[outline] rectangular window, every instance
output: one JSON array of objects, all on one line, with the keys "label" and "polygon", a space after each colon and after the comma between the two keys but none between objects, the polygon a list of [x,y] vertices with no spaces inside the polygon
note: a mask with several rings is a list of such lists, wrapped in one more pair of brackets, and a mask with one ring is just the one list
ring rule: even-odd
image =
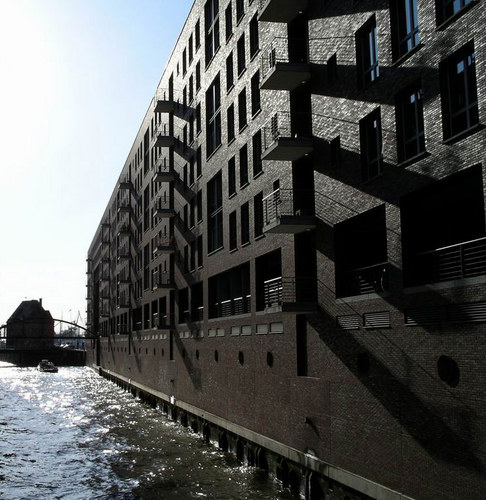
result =
[{"label": "rectangular window", "polygon": [[203,207],[202,198],[202,192],[201,190],[197,192],[196,197],[196,215],[197,221],[198,223],[202,222],[203,218],[202,207]]},{"label": "rectangular window", "polygon": [[333,170],[339,167],[341,160],[341,153],[340,136],[336,137],[330,141],[330,166]]},{"label": "rectangular window", "polygon": [[235,158],[234,156],[229,160],[228,165],[228,195],[231,196],[235,194],[236,194],[236,165]]},{"label": "rectangular window", "polygon": [[262,148],[262,137],[260,129],[252,138],[252,145],[253,167],[253,176],[255,177],[263,171],[263,165],[261,156]]},{"label": "rectangular window", "polygon": [[473,3],[473,0],[436,0],[437,25],[439,25],[445,22],[454,16],[458,13],[468,5]]},{"label": "rectangular window", "polygon": [[381,117],[380,109],[378,108],[364,118],[359,122],[360,128],[361,161],[362,167],[362,177],[363,181],[367,181],[380,175],[383,170],[383,147],[382,140]]},{"label": "rectangular window", "polygon": [[244,88],[240,93],[238,96],[238,109],[239,117],[238,115],[239,125],[239,130],[241,131],[247,124],[247,117],[246,94],[246,88]]},{"label": "rectangular window", "polygon": [[240,188],[248,184],[248,155],[247,146],[245,145],[240,149],[239,154],[240,179]]},{"label": "rectangular window", "polygon": [[392,41],[393,57],[396,60],[405,55],[420,43],[419,32],[418,19],[417,0],[395,0],[390,2],[391,16]]},{"label": "rectangular window", "polygon": [[232,5],[231,0],[230,2],[225,10],[225,20],[226,36],[226,40],[227,42],[232,35],[233,33],[233,28],[232,9]]},{"label": "rectangular window", "polygon": [[223,247],[223,216],[222,193],[222,175],[220,170],[207,184],[207,201],[208,223],[208,251],[209,253]]},{"label": "rectangular window", "polygon": [[252,117],[261,109],[260,86],[260,75],[258,70],[253,76],[251,80],[251,105]]},{"label": "rectangular window", "polygon": [[244,33],[243,33],[238,40],[237,45],[237,65],[238,77],[242,74],[246,67],[245,43],[245,37]]},{"label": "rectangular window", "polygon": [[258,24],[257,13],[251,20],[249,28],[250,34],[250,57],[252,60],[259,50],[259,37]]},{"label": "rectangular window", "polygon": [[234,211],[230,213],[229,218],[229,238],[230,250],[233,250],[237,248],[237,215],[236,211]]},{"label": "rectangular window", "polygon": [[191,64],[192,61],[194,56],[193,47],[193,35],[191,34],[189,38],[188,47],[189,60],[189,64]]},{"label": "rectangular window", "polygon": [[197,239],[197,264],[199,268],[203,266],[203,236],[199,235]]},{"label": "rectangular window", "polygon": [[425,151],[424,123],[422,91],[420,83],[415,83],[398,94],[395,100],[395,104],[397,135],[398,163],[401,163],[417,156]]},{"label": "rectangular window", "polygon": [[256,239],[263,234],[263,191],[254,196],[254,235]]},{"label": "rectangular window", "polygon": [[236,17],[237,23],[241,20],[244,15],[244,0],[236,0]]},{"label": "rectangular window", "polygon": [[198,178],[202,176],[202,153],[201,146],[198,146],[197,150],[196,151],[196,178]]},{"label": "rectangular window", "polygon": [[250,235],[249,212],[249,203],[247,202],[241,206],[241,244],[243,245],[250,242]]},{"label": "rectangular window", "polygon": [[190,243],[190,256],[189,269],[190,271],[194,271],[196,266],[196,242],[194,241]]},{"label": "rectangular window", "polygon": [[233,52],[231,52],[228,56],[226,60],[226,90],[228,91],[233,87],[234,83],[234,69],[233,56]]},{"label": "rectangular window", "polygon": [[201,79],[200,62],[198,61],[196,65],[196,72],[195,70],[196,77],[195,77],[196,93],[201,87]]},{"label": "rectangular window", "polygon": [[374,15],[356,34],[356,54],[358,81],[358,88],[362,88],[374,81],[379,77],[379,66],[378,55],[377,38],[376,21]]},{"label": "rectangular window", "polygon": [[327,71],[327,79],[328,83],[331,83],[337,79],[337,55],[335,52],[327,61],[326,67]]},{"label": "rectangular window", "polygon": [[189,103],[193,103],[192,102],[194,98],[194,78],[192,74],[191,75],[189,79],[189,95],[188,100],[189,98]]},{"label": "rectangular window", "polygon": [[199,19],[196,23],[195,28],[195,46],[196,50],[198,50],[200,46],[200,23]]},{"label": "rectangular window", "polygon": [[201,106],[199,102],[196,107],[196,132],[198,135],[201,131]]},{"label": "rectangular window", "polygon": [[232,141],[235,137],[235,125],[234,121],[235,119],[234,108],[234,104],[231,104],[227,111],[227,127],[228,139],[228,143]]},{"label": "rectangular window", "polygon": [[220,46],[219,35],[219,0],[208,0],[205,5],[205,50],[206,48],[205,56],[206,66],[208,66]]},{"label": "rectangular window", "polygon": [[220,78],[218,73],[218,75],[208,89],[206,93],[206,128],[207,132],[206,137],[207,157],[211,155],[221,143],[221,123],[220,100]]},{"label": "rectangular window", "polygon": [[183,77],[186,73],[187,71],[187,50],[186,47],[183,51],[182,59]]},{"label": "rectangular window", "polygon": [[443,129],[444,139],[448,139],[469,129],[479,123],[477,88],[476,83],[475,56],[474,47],[472,41],[464,47],[440,63],[439,67],[441,86],[441,99],[443,119]]}]

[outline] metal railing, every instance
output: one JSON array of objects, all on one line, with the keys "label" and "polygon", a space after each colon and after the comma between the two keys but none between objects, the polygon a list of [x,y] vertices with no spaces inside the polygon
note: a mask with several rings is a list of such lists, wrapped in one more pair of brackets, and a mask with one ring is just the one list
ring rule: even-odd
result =
[{"label": "metal railing", "polygon": [[161,248],[163,248],[173,246],[174,242],[174,238],[171,236],[167,235],[163,235],[156,238],[155,237],[154,244],[154,248],[153,252],[155,253]]},{"label": "metal railing", "polygon": [[277,277],[264,281],[264,298],[266,307],[278,306],[284,303],[317,303],[317,279],[314,277]]},{"label": "metal railing", "polygon": [[279,188],[263,198],[263,221],[265,225],[277,220],[282,216],[311,216],[315,215],[314,204],[314,192],[311,190],[304,190],[282,189]]},{"label": "metal railing", "polygon": [[171,196],[167,193],[162,194],[164,195],[158,197],[156,200],[154,207],[155,210],[173,210],[174,208],[173,200]]},{"label": "metal railing", "polygon": [[461,279],[471,277],[486,275],[486,237],[482,238],[476,239],[420,253],[419,258],[424,266],[429,272],[428,281],[436,282]]},{"label": "metal railing", "polygon": [[[261,57],[261,74],[262,78],[265,78],[269,72],[273,70],[278,63],[304,63],[308,62],[308,51],[306,39],[289,39],[286,37],[274,37],[266,48],[265,48]],[[293,54],[294,51],[289,50],[289,42],[292,44],[304,47],[304,49],[297,51]]]},{"label": "metal railing", "polygon": [[243,314],[251,312],[251,295],[245,295],[243,296],[229,299],[213,304],[213,313],[212,317],[224,317]]},{"label": "metal railing", "polygon": [[154,284],[153,288],[159,288],[163,287],[172,286],[173,284],[173,279],[170,273],[166,272],[168,273],[154,273]]},{"label": "metal railing", "polygon": [[376,264],[358,268],[349,271],[345,273],[343,287],[343,292],[345,296],[358,295],[363,295],[371,293],[379,293],[387,291],[389,287],[388,281],[389,267],[388,261]]},{"label": "metal railing", "polygon": [[[279,138],[288,138],[297,139],[306,137],[307,138],[312,136],[311,128],[312,120],[312,115],[309,113],[292,113],[285,111],[277,111],[270,119],[263,128],[262,149],[264,151],[274,144]],[[299,124],[299,126],[292,126],[292,120]]]}]

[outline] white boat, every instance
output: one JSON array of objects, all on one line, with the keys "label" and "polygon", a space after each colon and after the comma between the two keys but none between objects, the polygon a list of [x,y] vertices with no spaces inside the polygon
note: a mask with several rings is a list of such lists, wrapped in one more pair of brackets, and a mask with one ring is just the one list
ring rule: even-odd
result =
[{"label": "white boat", "polygon": [[48,360],[44,359],[38,364],[37,369],[42,372],[49,372],[53,373],[58,372],[58,368],[51,362]]}]

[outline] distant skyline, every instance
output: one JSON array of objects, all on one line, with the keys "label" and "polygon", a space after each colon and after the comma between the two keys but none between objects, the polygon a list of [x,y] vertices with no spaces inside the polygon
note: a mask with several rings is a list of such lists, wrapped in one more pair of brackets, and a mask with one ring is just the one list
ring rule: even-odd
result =
[{"label": "distant skyline", "polygon": [[86,254],[151,99],[192,5],[192,0],[169,1],[163,0],[0,0],[0,143],[2,154],[0,167],[0,325],[5,323],[22,300],[43,299],[43,305],[55,317],[74,321],[80,312],[84,322],[86,315]]}]

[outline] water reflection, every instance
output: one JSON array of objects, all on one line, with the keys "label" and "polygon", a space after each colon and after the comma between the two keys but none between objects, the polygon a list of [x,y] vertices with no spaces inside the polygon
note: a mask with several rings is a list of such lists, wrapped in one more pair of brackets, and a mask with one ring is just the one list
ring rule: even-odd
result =
[{"label": "water reflection", "polygon": [[32,368],[10,367],[0,364],[0,499],[7,499],[156,499],[289,499],[293,497],[276,483],[269,480],[262,471],[240,466],[234,457],[207,445],[190,431],[169,420],[158,411],[142,405],[128,394],[86,368],[61,368],[57,374],[41,373]]}]

